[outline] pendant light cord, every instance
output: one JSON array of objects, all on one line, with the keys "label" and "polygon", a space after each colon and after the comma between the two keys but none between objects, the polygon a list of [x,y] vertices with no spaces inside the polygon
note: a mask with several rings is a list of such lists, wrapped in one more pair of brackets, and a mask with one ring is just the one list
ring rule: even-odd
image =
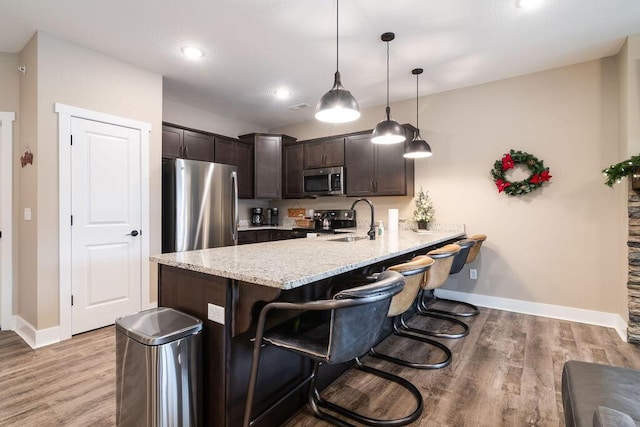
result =
[{"label": "pendant light cord", "polygon": [[338,40],[339,34],[339,0],[336,0],[336,72],[340,71],[339,70],[339,44]]},{"label": "pendant light cord", "polygon": [[419,74],[416,74],[416,127],[418,130],[419,133],[419,114],[418,101],[419,93],[418,86]]},{"label": "pendant light cord", "polygon": [[386,110],[387,120],[391,119],[390,118],[390,114],[389,97],[389,46],[389,41],[386,42],[387,46],[387,94],[386,92],[387,104]]}]

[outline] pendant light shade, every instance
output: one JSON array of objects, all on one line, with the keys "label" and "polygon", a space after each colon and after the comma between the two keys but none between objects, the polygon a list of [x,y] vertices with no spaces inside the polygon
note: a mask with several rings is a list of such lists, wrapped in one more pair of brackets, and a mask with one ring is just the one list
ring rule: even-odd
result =
[{"label": "pendant light shade", "polygon": [[432,153],[430,145],[421,137],[419,127],[418,101],[419,97],[418,84],[419,75],[424,71],[420,68],[412,69],[412,74],[416,75],[416,129],[413,140],[409,144],[406,149],[404,156],[406,158],[422,158],[431,157]]},{"label": "pendant light shade", "polygon": [[360,117],[359,105],[351,93],[342,86],[338,66],[338,55],[339,51],[338,34],[339,15],[338,11],[339,5],[339,0],[336,0],[336,71],[334,77],[334,84],[331,90],[324,94],[318,102],[316,110],[315,118],[320,121],[332,123],[344,123],[354,121]]},{"label": "pendant light shade", "polygon": [[387,93],[386,114],[386,118],[377,124],[373,131],[371,141],[375,144],[392,144],[404,142],[406,138],[404,128],[397,122],[391,119],[389,101],[389,42],[395,39],[395,34],[390,32],[381,35],[381,40],[387,43]]}]

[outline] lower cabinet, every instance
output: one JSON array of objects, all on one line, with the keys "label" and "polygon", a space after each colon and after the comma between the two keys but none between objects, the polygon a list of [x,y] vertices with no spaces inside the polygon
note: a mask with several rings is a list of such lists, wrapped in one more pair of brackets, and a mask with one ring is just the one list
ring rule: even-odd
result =
[{"label": "lower cabinet", "polygon": [[238,245],[256,243],[289,239],[293,238],[290,230],[268,229],[264,229],[260,230],[254,230],[238,231]]}]

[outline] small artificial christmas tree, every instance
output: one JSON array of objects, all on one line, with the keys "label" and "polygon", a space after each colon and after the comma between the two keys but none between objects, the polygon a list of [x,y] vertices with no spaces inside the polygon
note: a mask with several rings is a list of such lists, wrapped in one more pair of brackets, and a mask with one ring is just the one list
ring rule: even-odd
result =
[{"label": "small artificial christmas tree", "polygon": [[414,219],[417,223],[419,229],[426,229],[429,221],[431,221],[435,213],[435,209],[433,208],[433,204],[428,195],[428,191],[424,192],[421,187],[416,197],[416,208],[413,215]]}]

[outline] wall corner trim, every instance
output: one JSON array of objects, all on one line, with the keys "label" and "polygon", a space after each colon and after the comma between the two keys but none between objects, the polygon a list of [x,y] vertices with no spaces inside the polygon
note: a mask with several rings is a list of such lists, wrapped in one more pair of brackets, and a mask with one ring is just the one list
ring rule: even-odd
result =
[{"label": "wall corner trim", "polygon": [[627,342],[627,324],[619,314],[555,305],[477,294],[441,289],[436,290],[436,294],[441,297],[471,303],[483,307],[544,317],[612,328],[617,332],[623,342]]},{"label": "wall corner trim", "polygon": [[15,315],[16,321],[15,333],[19,336],[33,349],[43,347],[52,344],[60,342],[59,330],[58,326],[40,330],[37,330],[35,327],[18,315]]}]

